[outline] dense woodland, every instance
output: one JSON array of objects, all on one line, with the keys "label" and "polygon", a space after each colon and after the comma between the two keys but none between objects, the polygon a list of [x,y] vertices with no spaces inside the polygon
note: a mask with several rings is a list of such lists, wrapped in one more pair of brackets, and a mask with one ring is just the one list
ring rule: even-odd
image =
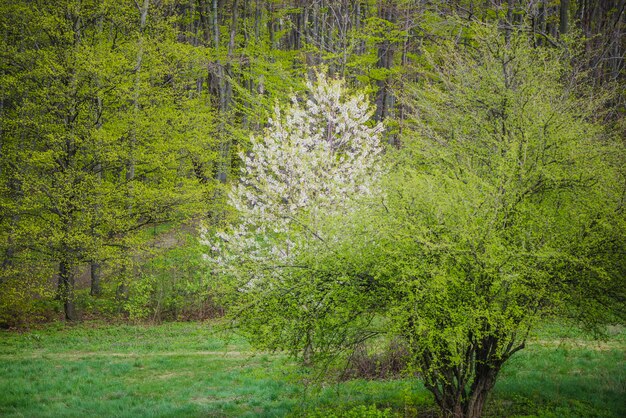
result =
[{"label": "dense woodland", "polygon": [[84,316],[118,316],[158,320],[215,315],[222,311],[217,284],[202,261],[203,248],[196,241],[200,221],[211,228],[226,224],[231,216],[225,200],[227,186],[237,182],[241,164],[239,153],[248,149],[250,134],[262,132],[276,103],[285,103],[291,94],[304,90],[305,76],[315,77],[315,69],[323,66],[330,75],[344,78],[350,86],[365,90],[376,108],[372,120],[384,122],[384,140],[395,148],[402,147],[410,106],[402,97],[409,87],[426,79],[423,67],[427,57],[449,40],[471,50],[473,33],[466,27],[471,21],[497,25],[504,41],[522,33],[537,49],[551,49],[568,62],[572,93],[601,100],[595,117],[619,143],[624,134],[626,21],[624,0],[508,0],[468,1],[364,0],[256,1],[252,0],[2,1],[1,25],[0,168],[0,322],[7,326],[57,317],[62,312],[69,321]]}]

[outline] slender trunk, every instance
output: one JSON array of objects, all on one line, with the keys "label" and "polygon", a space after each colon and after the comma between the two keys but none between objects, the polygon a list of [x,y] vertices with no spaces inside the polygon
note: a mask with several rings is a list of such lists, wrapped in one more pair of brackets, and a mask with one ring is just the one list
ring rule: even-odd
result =
[{"label": "slender trunk", "polygon": [[513,23],[514,1],[515,0],[507,0],[507,12],[505,28],[505,39],[507,46],[510,42],[511,36]]},{"label": "slender trunk", "polygon": [[270,45],[270,49],[274,50],[275,48],[276,50],[275,38],[274,31],[275,33],[274,20],[274,9],[273,2],[270,2],[268,6],[268,26]]},{"label": "slender trunk", "polygon": [[[12,237],[12,231],[9,231],[7,239],[6,246],[0,269],[0,270],[4,270],[13,264],[14,247]],[[3,128],[3,126],[0,122],[0,161],[5,158]],[[4,103],[4,84],[0,88],[0,121],[3,121]],[[7,183],[9,186],[9,196],[13,190],[12,186],[14,182],[10,178]],[[3,164],[0,163],[0,179],[3,174]],[[14,224],[16,215],[13,215],[12,220]],[[6,40],[6,36],[2,37]]]},{"label": "slender trunk", "polygon": [[[559,25],[551,19],[550,23],[547,26],[547,30],[550,36],[554,39],[556,39],[558,35]],[[556,10],[556,6],[552,6],[551,8],[550,6],[550,12],[547,14],[550,16],[554,15],[559,12]]]},{"label": "slender trunk", "polygon": [[[130,132],[129,139],[129,154],[127,164],[127,169],[125,178],[128,185],[127,206],[128,215],[132,220],[133,210],[133,182],[135,179],[135,170],[136,166],[135,155],[135,150],[137,139],[137,131],[135,125],[135,120],[139,117],[140,109],[139,101],[141,84],[141,71],[143,62],[144,46],[144,33],[147,21],[147,17],[150,4],[150,0],[144,0],[141,7],[138,6],[140,15],[139,26],[139,35],[135,71],[135,81],[133,89],[133,112],[134,118]],[[123,299],[127,292],[127,287],[126,278],[127,274],[125,264],[122,268],[122,280],[116,291],[117,299]]]},{"label": "slender trunk", "polygon": [[[362,34],[361,21],[361,4],[358,0],[355,5],[354,18],[354,25],[356,33]],[[363,40],[359,40],[354,52],[358,55],[362,55],[364,51],[363,52],[364,46],[363,48],[364,43]]]},{"label": "slender trunk", "polygon": [[619,0],[616,5],[616,18],[612,26],[611,42],[613,46],[613,51],[611,51],[611,60],[610,62],[611,78],[615,80],[618,79],[623,72],[624,66],[624,48],[626,44],[624,40],[625,36],[625,27],[624,23],[626,12],[626,0]]},{"label": "slender trunk", "polygon": [[219,98],[219,110],[222,110],[223,106],[224,87],[223,86],[223,69],[221,61],[219,58],[220,42],[220,33],[218,17],[218,0],[213,0],[212,4],[213,14],[213,35],[214,47],[217,58],[216,61],[215,77],[217,80],[217,91]]},{"label": "slender trunk", "polygon": [[[227,70],[222,62],[218,59],[216,63],[216,77],[218,82],[219,94],[219,102],[220,122],[218,127],[221,137],[219,155],[219,160],[217,168],[217,178],[220,182],[225,183],[227,179],[227,169],[228,165],[227,161],[230,147],[230,139],[225,133],[225,126],[230,98],[230,86],[226,79]],[[235,25],[237,21],[237,13],[238,1],[236,1],[234,6],[233,17],[231,24],[231,29],[230,40],[228,46],[228,55],[227,60],[230,61],[234,50],[234,39]],[[218,4],[217,0],[213,0],[214,39],[216,51],[219,50],[220,41],[220,37],[218,21]]]},{"label": "slender trunk", "polygon": [[[97,296],[101,294],[100,283],[100,277],[99,273],[100,267],[99,263],[94,258],[90,262],[91,289],[90,294],[93,296]],[[102,97],[97,96],[94,101],[95,113],[94,117],[96,122],[95,127],[96,131],[99,131],[102,127],[103,102]],[[97,237],[96,220],[101,218],[101,205],[97,203],[93,206],[94,214],[94,218],[91,224],[90,232],[92,236]],[[96,163],[94,166],[94,171],[99,190],[100,190],[102,179],[102,171],[103,167],[101,163],[99,153],[95,155]],[[99,37],[102,32],[103,17],[99,17],[97,25],[97,31]],[[99,77],[97,77],[95,81],[98,92],[101,88],[101,82]]]},{"label": "slender trunk", "polygon": [[[144,51],[143,46],[144,38],[143,34],[146,24],[147,16],[149,5],[149,0],[144,0],[143,4],[139,11],[140,17],[138,48],[136,57],[135,74],[135,81],[133,89],[133,110],[134,118],[137,119],[140,109],[139,102],[141,74],[141,70],[143,59],[143,55]],[[136,143],[136,130],[134,126],[131,129],[129,141],[130,143],[129,159],[127,163],[126,180],[130,187],[131,183],[135,177],[135,167],[134,150]],[[128,207],[130,211],[132,208]],[[135,121],[132,122],[134,125]]]},{"label": "slender trunk", "polygon": [[570,0],[560,0],[560,10],[559,31],[562,36],[567,33],[569,29],[569,12]]},{"label": "slender trunk", "polygon": [[303,8],[302,23],[302,28],[304,39],[304,43],[308,45],[309,43],[310,45],[310,35],[308,27],[309,17],[309,8],[310,7],[306,6]]},{"label": "slender trunk", "polygon": [[342,5],[341,22],[341,39],[340,46],[342,53],[342,60],[340,68],[340,73],[342,77],[345,77],[346,68],[349,55],[349,42],[348,35],[351,21],[350,18],[350,8],[347,1],[344,1]]},{"label": "slender trunk", "polygon": [[545,0],[542,0],[539,8],[537,25],[537,29],[540,34],[536,44],[540,46],[544,44],[543,34],[544,35],[546,31],[546,11]]},{"label": "slender trunk", "polygon": [[[59,249],[58,286],[58,296],[63,304],[66,321],[74,321],[78,319],[76,313],[74,301],[74,290],[75,284],[73,268],[75,264],[76,249],[69,246],[65,240],[72,234],[73,219],[77,209],[72,198],[68,198],[68,203],[66,207],[58,211],[63,241]],[[65,141],[61,166],[59,171],[64,174],[74,166],[74,160],[78,150],[78,146],[73,135],[68,135]],[[71,100],[67,107],[64,120],[66,130],[73,133],[79,110],[76,100]],[[78,89],[77,70],[73,64],[69,72],[69,78],[64,83],[71,97],[75,98]],[[74,16],[70,14],[66,17],[73,20],[73,47],[78,48],[82,39],[80,15]],[[72,175],[69,180],[73,187],[77,186],[78,180]]]},{"label": "slender trunk", "polygon": [[230,31],[230,35],[228,51],[228,56],[231,60],[235,47],[235,39],[237,28],[238,22],[238,18],[239,0],[235,0],[233,7],[232,18]]},{"label": "slender trunk", "polygon": [[[139,11],[140,13],[140,19],[138,49],[136,58],[135,75],[135,82],[133,90],[133,110],[135,118],[138,118],[139,108],[140,82],[141,80],[141,69],[143,61],[144,47],[143,45],[144,37],[143,33],[145,29],[150,0],[144,0],[143,4]],[[135,162],[133,153],[136,142],[136,130],[133,126],[131,130],[130,139],[130,152],[126,176],[126,180],[130,183],[135,178]]]},{"label": "slender trunk", "polygon": [[262,0],[256,0],[255,9],[254,34],[255,32],[255,44],[259,45],[258,44],[259,39],[260,35],[260,26],[261,12],[260,1]]},{"label": "slender trunk", "polygon": [[[389,76],[385,79],[377,81],[378,91],[375,102],[376,109],[375,118],[377,121],[381,121],[389,115],[390,108],[393,106],[394,100],[393,96],[389,88]],[[378,68],[389,69],[392,67],[395,46],[394,43],[388,40],[384,40],[378,47],[378,59],[377,64]],[[384,2],[380,5],[379,16],[387,20],[392,23],[395,23],[395,15],[393,5]]]}]

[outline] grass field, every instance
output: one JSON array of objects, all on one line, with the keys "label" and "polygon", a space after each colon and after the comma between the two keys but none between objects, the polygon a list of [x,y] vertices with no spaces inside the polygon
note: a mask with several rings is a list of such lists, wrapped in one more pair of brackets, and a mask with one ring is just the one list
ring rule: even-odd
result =
[{"label": "grass field", "polygon": [[[55,324],[24,333],[0,332],[0,416],[15,417],[151,417],[332,416],[397,416],[437,416],[431,397],[418,382],[406,380],[376,382],[357,380],[343,383],[312,386],[305,385],[306,378],[291,361],[282,355],[253,354],[244,340],[232,339],[227,342],[206,323],[172,323],[156,326],[107,325],[86,323],[78,326]],[[486,416],[597,417],[626,417],[626,329],[612,327],[609,341],[594,341],[575,330],[556,325],[546,325],[540,330],[526,349],[516,355],[504,369],[488,405]]]}]

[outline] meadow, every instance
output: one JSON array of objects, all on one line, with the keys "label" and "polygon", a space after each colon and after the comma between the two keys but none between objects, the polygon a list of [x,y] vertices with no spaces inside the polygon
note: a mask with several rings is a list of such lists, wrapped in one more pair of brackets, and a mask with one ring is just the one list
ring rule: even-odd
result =
[{"label": "meadow", "polygon": [[[439,414],[430,395],[417,380],[405,379],[381,381],[353,380],[346,382],[310,383],[311,377],[286,356],[279,353],[255,353],[243,339],[218,332],[215,322],[168,323],[160,325],[115,325],[93,322],[73,326],[57,323],[24,332],[4,331],[0,332],[0,416],[11,417],[181,417],[326,416],[435,417]],[[533,336],[526,349],[516,354],[506,365],[489,401],[485,415],[495,417],[626,417],[626,369],[625,365],[626,331],[623,327],[609,327],[607,340],[595,340],[574,328],[550,322],[541,327]]]}]

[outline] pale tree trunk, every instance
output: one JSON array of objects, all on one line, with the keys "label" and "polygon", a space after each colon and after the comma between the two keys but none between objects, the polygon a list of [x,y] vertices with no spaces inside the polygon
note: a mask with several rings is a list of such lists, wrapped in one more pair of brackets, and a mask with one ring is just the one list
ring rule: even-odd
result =
[{"label": "pale tree trunk", "polygon": [[275,38],[275,32],[276,30],[274,18],[274,3],[270,1],[267,7],[269,19],[268,20],[268,27],[270,44],[270,48],[273,50],[277,49],[277,46]]},{"label": "pale tree trunk", "polygon": [[135,82],[133,90],[133,116],[134,114],[133,126],[130,133],[130,151],[129,160],[127,166],[126,180],[129,184],[134,179],[135,175],[135,163],[134,150],[137,140],[136,135],[136,129],[134,125],[135,121],[138,117],[140,109],[139,100],[140,93],[141,71],[143,61],[144,47],[144,32],[147,21],[147,16],[150,3],[150,0],[144,0],[143,4],[139,9],[140,14],[138,46],[135,69]]},{"label": "pale tree trunk", "polygon": [[[378,91],[375,101],[376,110],[375,113],[375,120],[381,121],[387,117],[394,105],[395,99],[389,87],[389,76],[386,79],[377,81]],[[378,47],[378,55],[377,68],[390,69],[393,63],[395,44],[388,40],[384,40]],[[395,24],[395,14],[394,5],[387,1],[383,1],[380,5],[379,16]]]},{"label": "pale tree trunk", "polygon": [[[226,183],[228,176],[230,165],[232,135],[228,131],[227,126],[227,122],[230,117],[231,104],[233,93],[230,77],[232,77],[232,65],[231,61],[234,59],[235,43],[235,37],[238,25],[239,0],[235,0],[233,4],[232,18],[230,24],[226,61],[224,63],[218,58],[215,63],[215,69],[212,75],[217,82],[219,102],[218,110],[219,114],[218,135],[220,141],[215,173],[217,180],[222,183]],[[218,0],[213,0],[212,4],[213,12],[213,23],[214,47],[217,52],[220,48],[220,39],[218,5]],[[223,217],[223,210],[216,205],[214,209],[208,214],[211,218],[217,221]],[[225,197],[220,188],[216,188],[214,195],[214,200],[219,200]]]},{"label": "pale tree trunk", "polygon": [[[135,70],[135,81],[133,91],[133,119],[129,137],[129,158],[127,162],[127,169],[125,179],[128,186],[128,199],[127,210],[130,218],[132,219],[133,207],[132,203],[133,197],[133,182],[135,178],[135,170],[136,166],[135,153],[135,149],[137,141],[137,131],[135,124],[140,112],[140,106],[139,102],[141,82],[141,71],[143,62],[144,46],[144,33],[147,22],[148,11],[150,6],[150,0],[144,0],[142,6],[136,3],[140,15],[139,24],[139,34]],[[119,299],[125,299],[127,291],[127,278],[128,274],[125,262],[122,268],[121,281],[116,291],[116,297]]]},{"label": "pale tree trunk", "polygon": [[[93,296],[98,296],[101,294],[100,279],[100,271],[101,267],[96,255],[90,262],[90,294]],[[95,120],[95,127],[98,132],[102,127],[102,123],[103,105],[102,98],[99,94],[94,103],[96,111],[94,116]],[[94,166],[94,170],[98,184],[100,184],[102,180],[102,173],[103,167],[99,158],[99,156],[96,156],[96,163]],[[97,25],[97,33],[99,37],[102,33],[103,18],[99,17]],[[94,213],[97,220],[101,214],[101,205],[97,203],[94,206]],[[96,221],[92,221],[91,230],[92,235],[96,235]],[[99,92],[101,86],[101,82],[98,76],[95,82]]]},{"label": "pale tree trunk", "polygon": [[546,28],[546,11],[545,0],[541,0],[541,2],[539,6],[536,27],[541,36],[538,39],[536,44],[540,46],[544,44],[543,34],[545,36]]},{"label": "pale tree trunk", "polygon": [[[357,1],[355,5],[354,18],[354,22],[353,24],[358,34],[362,32],[361,15],[361,2]],[[363,55],[365,48],[365,44],[363,40],[359,40],[355,52],[358,55]]]},{"label": "pale tree trunk", "polygon": [[[216,173],[217,179],[222,182],[226,182],[226,173],[224,169],[224,162],[227,144],[227,139],[224,134],[226,103],[226,90],[225,73],[223,64],[219,58],[216,61],[216,68],[215,75],[217,79],[218,87],[219,103],[220,121],[218,129],[220,134],[220,158]],[[220,36],[218,16],[218,0],[213,0],[212,6],[213,10],[214,48],[219,57],[220,40]]]},{"label": "pale tree trunk", "polygon": [[624,48],[626,45],[626,28],[624,24],[626,12],[626,0],[618,0],[616,6],[616,17],[613,25],[611,37],[612,49],[610,54],[611,60],[609,65],[612,79],[617,80],[623,72],[624,68]]},{"label": "pale tree trunk", "polygon": [[[73,218],[77,211],[74,200],[70,198],[68,205],[62,209],[57,208],[57,213],[60,219],[62,233],[64,237],[60,247],[57,261],[59,262],[58,271],[58,283],[57,294],[64,307],[65,320],[74,321],[78,319],[75,308],[74,293],[75,288],[74,269],[76,263],[77,249],[69,245],[66,240],[72,233]],[[71,169],[78,150],[75,139],[68,135],[65,142],[60,172],[64,173]],[[70,101],[66,110],[64,124],[69,133],[74,131],[79,109],[76,101]],[[73,32],[74,38],[73,47],[77,49],[82,40],[80,15],[67,14],[66,18],[73,19]],[[70,75],[66,86],[69,90],[71,97],[76,97],[78,86],[76,68],[70,66]],[[72,185],[76,187],[76,180],[72,179]]]},{"label": "pale tree trunk", "polygon": [[231,137],[226,131],[226,121],[229,117],[233,95],[232,86],[230,79],[233,76],[232,71],[232,61],[234,56],[236,31],[238,24],[238,18],[239,0],[234,0],[227,55],[227,61],[221,68],[221,77],[220,84],[222,89],[220,100],[221,105],[220,108],[221,117],[220,128],[221,135],[220,156],[220,161],[218,173],[218,180],[223,183],[227,181],[230,164],[231,143],[232,141]]}]

